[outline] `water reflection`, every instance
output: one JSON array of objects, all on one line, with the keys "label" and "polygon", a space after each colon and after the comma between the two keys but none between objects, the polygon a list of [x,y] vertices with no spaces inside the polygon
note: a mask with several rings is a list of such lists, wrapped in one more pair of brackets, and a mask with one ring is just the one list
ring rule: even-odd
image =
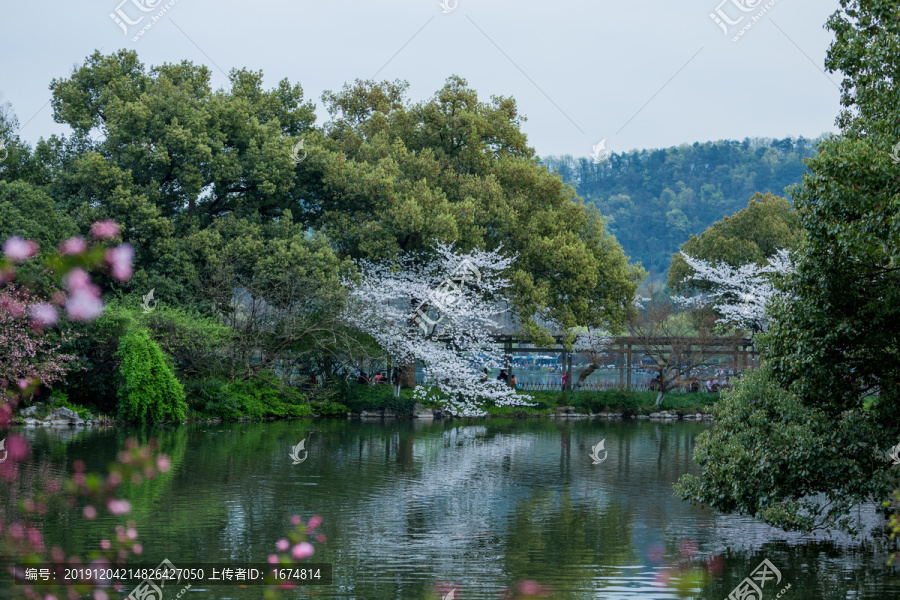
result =
[{"label": "water reflection", "polygon": [[[320,598],[415,599],[428,597],[437,582],[454,582],[458,600],[495,599],[502,588],[527,578],[552,587],[554,599],[711,598],[722,600],[766,558],[780,569],[792,599],[851,598],[868,599],[900,597],[897,572],[884,566],[886,555],[839,540],[825,541],[784,534],[748,519],[726,517],[682,503],[672,497],[672,483],[684,472],[696,472],[691,459],[695,438],[708,424],[597,421],[497,420],[489,421],[298,421],[256,424],[243,423],[128,430],[26,431],[34,456],[23,468],[23,481],[40,473],[67,473],[73,460],[82,458],[91,470],[102,470],[131,434],[145,442],[155,436],[172,459],[172,472],[140,487],[125,486],[148,562],[264,562],[292,515],[322,514],[328,542],[320,546],[315,561],[334,563],[334,586],[311,589]],[[112,530],[115,521],[106,516],[89,523],[58,512],[50,514],[49,541],[81,554]],[[258,598],[258,589],[225,588],[194,593],[193,598]],[[604,438],[608,459],[593,465],[591,448]],[[290,450],[306,438],[307,460],[295,465]]]}]

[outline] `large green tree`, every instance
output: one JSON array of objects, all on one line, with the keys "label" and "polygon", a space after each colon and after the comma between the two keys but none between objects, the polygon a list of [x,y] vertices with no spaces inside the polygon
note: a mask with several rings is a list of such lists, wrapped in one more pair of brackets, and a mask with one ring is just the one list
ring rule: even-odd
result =
[{"label": "large green tree", "polygon": [[867,0],[841,0],[842,9],[829,18],[828,27],[837,36],[827,55],[826,68],[843,71],[842,98],[844,109],[837,120],[842,134],[823,142],[818,155],[808,163],[809,172],[792,194],[806,238],[798,253],[796,274],[788,282],[790,293],[777,312],[769,351],[775,377],[810,403],[836,414],[849,409],[859,410],[868,394],[878,394],[872,416],[895,424],[900,402],[900,197],[900,166],[890,154],[900,139],[900,66],[893,58],[900,50],[900,7],[894,2]]},{"label": "large green tree", "polygon": [[302,213],[303,176],[291,159],[291,148],[311,132],[315,117],[312,104],[304,101],[302,89],[284,80],[268,91],[262,88],[262,73],[235,69],[230,73],[230,90],[212,89],[208,68],[187,62],[146,68],[132,50],[106,55],[95,52],[68,77],[51,82],[54,119],[71,126],[75,133],[66,143],[45,145],[46,163],[57,166],[48,189],[62,211],[72,214],[83,230],[96,219],[112,219],[123,224],[122,238],[136,246],[135,276],[124,289],[142,291],[157,290],[157,297],[186,302],[202,297],[197,269],[178,241],[227,214],[276,220],[289,208]]},{"label": "large green tree", "polygon": [[746,377],[719,410],[720,422],[701,442],[696,457],[704,469],[701,478],[685,477],[678,489],[682,497],[724,511],[754,515],[783,528],[807,531],[819,526],[851,529],[852,523],[846,518],[853,504],[884,501],[897,483],[887,452],[900,438],[900,248],[900,165],[890,156],[900,138],[900,64],[893,59],[900,53],[900,5],[880,0],[841,0],[841,8],[827,22],[836,37],[826,57],[826,68],[843,71],[841,134],[823,142],[816,157],[808,162],[809,171],[792,194],[804,237],[795,255],[795,273],[786,278],[785,293],[775,305],[773,324],[763,341],[767,360],[764,370]]},{"label": "large green tree", "polygon": [[629,264],[619,244],[606,232],[601,214],[584,204],[571,187],[542,168],[520,127],[523,120],[512,98],[493,97],[490,102],[481,101],[463,79],[452,76],[433,98],[413,105],[405,99],[407,84],[362,82],[322,96],[332,117],[311,155],[309,168],[317,173],[318,185],[308,193],[307,217],[325,232],[342,255],[373,260],[391,260],[406,252],[428,252],[435,242],[451,243],[464,253],[473,249],[493,250],[501,247],[518,257],[510,273],[513,309],[525,331],[539,336],[541,320],[551,320],[564,327],[580,325],[620,327],[628,313],[643,270]]}]

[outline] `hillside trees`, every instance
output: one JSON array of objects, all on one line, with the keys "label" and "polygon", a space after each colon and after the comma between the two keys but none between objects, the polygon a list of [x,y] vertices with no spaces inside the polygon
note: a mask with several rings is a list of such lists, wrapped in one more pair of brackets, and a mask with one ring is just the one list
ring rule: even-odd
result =
[{"label": "hillside trees", "polygon": [[588,204],[596,206],[609,220],[608,227],[629,255],[652,273],[664,274],[668,268],[670,258],[690,235],[700,233],[727,214],[733,213],[746,206],[747,199],[757,193],[783,194],[785,187],[799,182],[805,170],[802,160],[814,155],[817,141],[802,138],[773,140],[767,139],[723,140],[681,145],[676,147],[615,153],[603,164],[594,164],[589,158],[543,157],[543,163],[551,170],[557,170],[565,182],[573,185]]}]

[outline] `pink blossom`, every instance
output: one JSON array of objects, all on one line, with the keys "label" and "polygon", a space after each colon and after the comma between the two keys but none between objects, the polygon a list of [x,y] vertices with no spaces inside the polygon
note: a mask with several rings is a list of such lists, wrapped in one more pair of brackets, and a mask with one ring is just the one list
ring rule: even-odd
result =
[{"label": "pink blossom", "polygon": [[648,547],[647,552],[647,557],[650,562],[654,564],[658,564],[662,562],[665,554],[665,548],[660,544],[653,544]]},{"label": "pink blossom", "polygon": [[432,589],[434,595],[443,598],[449,595],[453,592],[453,597],[455,598],[459,596],[460,592],[460,588],[458,584],[447,581],[437,581],[433,584]]},{"label": "pink blossom", "polygon": [[520,594],[527,596],[538,597],[548,597],[552,593],[548,587],[539,584],[535,581],[531,580],[524,580],[518,583],[517,588]]},{"label": "pink blossom", "polygon": [[668,587],[672,576],[671,572],[667,569],[662,569],[658,571],[653,581],[654,585],[662,587]]},{"label": "pink blossom", "polygon": [[66,301],[66,312],[72,319],[84,321],[92,320],[102,314],[104,306],[101,300],[90,290],[79,289],[72,293]]},{"label": "pink blossom", "polygon": [[8,455],[10,459],[16,462],[21,462],[28,458],[30,452],[28,444],[23,437],[15,434],[13,434],[6,438],[5,448],[8,452]]},{"label": "pink blossom", "polygon": [[723,569],[724,565],[724,558],[722,554],[718,554],[709,557],[706,562],[707,570],[711,575],[716,575],[720,573]]},{"label": "pink blossom", "polygon": [[143,549],[142,544],[138,543],[135,543],[132,547],[132,551],[135,555],[139,555],[142,554]]},{"label": "pink blossom", "polygon": [[59,318],[57,310],[52,304],[46,303],[38,303],[30,306],[30,317],[35,324],[41,327],[54,326],[57,322]]},{"label": "pink blossom", "polygon": [[290,544],[288,540],[286,539],[281,539],[276,542],[276,549],[279,551],[283,552],[285,551],[289,548]]},{"label": "pink blossom", "polygon": [[94,507],[90,505],[86,505],[83,510],[84,519],[91,520],[95,519],[97,515],[97,511]]},{"label": "pink blossom", "polygon": [[101,539],[100,544],[100,548],[104,550],[108,550],[111,549],[111,544],[110,540],[106,539]]},{"label": "pink blossom", "polygon": [[79,268],[73,268],[64,278],[63,283],[68,290],[72,292],[83,289],[88,289],[91,285],[91,278],[86,270]]},{"label": "pink blossom", "polygon": [[129,527],[126,532],[126,536],[132,541],[137,539],[138,535],[136,528],[132,527]]},{"label": "pink blossom", "polygon": [[107,239],[115,237],[119,232],[119,225],[114,221],[107,220],[105,221],[99,221],[94,223],[91,228],[91,234],[98,239]]},{"label": "pink blossom", "polygon": [[270,554],[267,559],[269,564],[278,564],[279,560],[279,557],[275,554]]},{"label": "pink blossom", "polygon": [[679,547],[679,553],[681,557],[686,558],[691,558],[697,553],[698,549],[698,545],[696,541],[690,538],[686,538],[680,542]]},{"label": "pink blossom", "polygon": [[27,241],[18,236],[12,236],[6,240],[3,246],[3,253],[11,260],[15,262],[22,262],[36,255],[40,246],[35,242],[30,240]]},{"label": "pink blossom", "polygon": [[24,534],[23,528],[19,523],[15,523],[9,526],[9,534],[12,538],[17,540],[22,538]]},{"label": "pink blossom", "polygon": [[316,540],[318,543],[322,543],[326,542],[327,539],[325,535],[320,533],[316,536]]},{"label": "pink blossom", "polygon": [[43,546],[42,538],[41,534],[39,530],[33,528],[29,528],[27,532],[28,539],[32,546],[39,548]]},{"label": "pink blossom", "polygon": [[314,554],[314,548],[311,543],[305,542],[301,542],[293,547],[292,552],[292,556],[297,560],[302,560]]},{"label": "pink blossom", "polygon": [[319,515],[315,515],[315,516],[311,518],[307,524],[306,529],[306,534],[312,534],[315,530],[322,522],[323,518]]},{"label": "pink blossom", "polygon": [[62,255],[75,255],[80,254],[86,251],[87,247],[85,240],[81,237],[77,236],[66,240],[59,245],[59,250]]},{"label": "pink blossom", "polygon": [[102,590],[98,589],[93,591],[93,600],[109,600],[109,599],[108,595]]},{"label": "pink blossom", "polygon": [[167,473],[170,469],[171,464],[170,460],[167,456],[161,455],[156,458],[156,464],[157,468],[160,473]]},{"label": "pink blossom", "polygon": [[126,500],[111,500],[107,503],[107,507],[112,514],[117,515],[122,515],[127,514],[131,511],[131,507],[130,503]]},{"label": "pink blossom", "polygon": [[301,519],[299,515],[293,515],[290,521],[293,526],[297,526],[301,523]]},{"label": "pink blossom", "polygon": [[134,250],[132,246],[126,243],[114,248],[108,249],[105,254],[105,260],[110,265],[113,277],[120,282],[130,279],[133,273],[132,266],[134,255]]}]

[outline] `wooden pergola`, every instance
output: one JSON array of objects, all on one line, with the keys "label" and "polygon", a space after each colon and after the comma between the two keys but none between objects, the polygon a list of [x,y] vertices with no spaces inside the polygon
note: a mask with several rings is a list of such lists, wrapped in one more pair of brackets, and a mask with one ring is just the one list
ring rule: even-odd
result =
[{"label": "wooden pergola", "polygon": [[[677,347],[690,350],[692,345],[700,345],[700,338],[675,338],[639,339],[631,336],[613,337],[613,342],[597,353],[615,358],[619,373],[619,384],[628,387],[632,386],[632,372],[635,358],[647,356],[641,348],[641,343],[649,343],[657,347]],[[572,384],[573,355],[582,351],[567,351],[563,345],[564,336],[559,335],[553,336],[557,346],[552,348],[533,346],[527,338],[515,335],[499,335],[494,338],[503,346],[507,371],[511,377],[513,364],[512,355],[517,354],[544,353],[562,353],[562,366],[568,374],[568,381]],[[719,337],[703,340],[704,354],[731,357],[731,366],[736,373],[743,371],[754,362],[751,340],[747,338],[735,337]]]}]

